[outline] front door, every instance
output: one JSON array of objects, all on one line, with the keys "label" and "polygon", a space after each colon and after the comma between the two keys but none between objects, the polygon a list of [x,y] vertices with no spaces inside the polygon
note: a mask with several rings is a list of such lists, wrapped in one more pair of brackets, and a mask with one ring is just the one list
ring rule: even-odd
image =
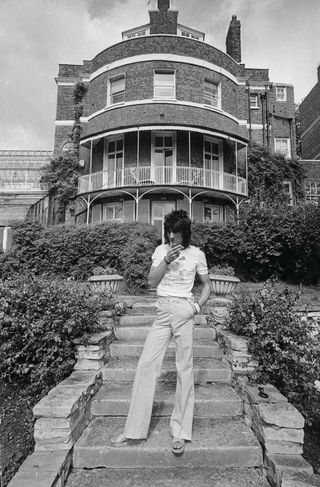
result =
[{"label": "front door", "polygon": [[164,227],[163,229],[164,218],[167,214],[174,210],[176,206],[175,202],[159,201],[153,201],[152,204],[152,224],[156,226],[159,238],[161,238],[163,243],[164,243]]}]

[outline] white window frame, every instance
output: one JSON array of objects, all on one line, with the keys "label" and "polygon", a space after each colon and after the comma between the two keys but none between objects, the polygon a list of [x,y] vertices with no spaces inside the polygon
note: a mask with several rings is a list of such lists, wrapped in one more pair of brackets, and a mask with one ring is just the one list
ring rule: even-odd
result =
[{"label": "white window frame", "polygon": [[[215,81],[208,78],[204,78],[204,101],[205,106],[209,106],[215,108],[221,109],[221,83]],[[206,88],[206,84],[213,85],[217,86],[217,90],[216,105],[214,102],[215,98],[210,96],[210,93],[207,97],[206,94]],[[206,102],[206,98],[210,99],[211,97],[212,103],[208,103]]]},{"label": "white window frame", "polygon": [[258,95],[255,93],[250,93],[250,109],[259,109],[258,99]]},{"label": "white window frame", "polygon": [[[121,105],[125,103],[126,80],[126,78],[125,74],[119,74],[119,75],[109,78],[108,83],[108,91],[107,102],[107,106],[110,106]],[[122,79],[123,79],[124,83],[124,88],[123,90],[118,92],[118,94],[123,93],[123,100],[116,102],[112,102],[112,92],[111,94],[112,83]]]},{"label": "white window frame", "polygon": [[306,201],[310,203],[319,204],[320,200],[320,181],[309,181],[305,182],[305,197]]},{"label": "white window frame", "polygon": [[[102,221],[107,222],[123,222],[123,203],[119,202],[115,203],[107,203],[103,205]],[[107,219],[106,216],[107,207],[110,208],[112,208],[113,214],[113,218],[111,219]],[[116,218],[116,208],[120,208],[121,212],[121,218]]]},{"label": "white window frame", "polygon": [[[274,140],[274,149],[275,153],[280,154],[287,158],[291,158],[291,142],[289,137],[275,137]],[[286,142],[287,148],[285,151],[277,149],[277,144],[282,143],[285,141]]]},{"label": "white window frame", "polygon": [[282,102],[286,102],[287,100],[287,87],[282,85],[278,85],[277,87],[276,85],[276,101]]},{"label": "white window frame", "polygon": [[[154,72],[153,82],[154,84],[154,89],[153,98],[156,100],[175,100],[176,98],[176,74],[175,70],[159,69],[155,69]],[[156,83],[156,75],[159,74],[164,74],[173,75],[173,85],[157,84]],[[162,86],[171,86],[172,91],[173,89],[172,96],[161,96],[157,95],[157,88],[161,87]]]}]

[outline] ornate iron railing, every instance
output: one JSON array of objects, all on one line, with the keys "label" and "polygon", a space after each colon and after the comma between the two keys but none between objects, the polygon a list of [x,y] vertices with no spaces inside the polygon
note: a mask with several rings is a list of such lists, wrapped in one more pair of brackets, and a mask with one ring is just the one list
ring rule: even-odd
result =
[{"label": "ornate iron railing", "polygon": [[166,167],[162,166],[141,166],[121,169],[100,171],[79,177],[78,190],[79,194],[96,191],[126,187],[132,187],[154,185],[185,186],[192,187],[198,187],[224,191],[246,196],[247,194],[247,179],[235,175],[213,170],[193,167],[171,166]]}]

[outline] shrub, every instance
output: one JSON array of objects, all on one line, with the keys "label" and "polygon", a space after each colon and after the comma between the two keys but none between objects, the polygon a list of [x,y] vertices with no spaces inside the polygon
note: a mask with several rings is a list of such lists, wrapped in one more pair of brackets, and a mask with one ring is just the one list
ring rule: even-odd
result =
[{"label": "shrub", "polygon": [[99,312],[103,307],[102,300],[97,296],[93,296],[87,286],[80,285],[42,278],[36,278],[30,275],[25,275],[21,277],[13,277],[1,283],[0,288],[0,372],[2,379],[8,382],[13,381],[32,385],[35,390],[45,390],[51,387],[71,373],[75,360],[75,348],[73,340],[78,337],[96,331],[99,326]]},{"label": "shrub", "polygon": [[216,265],[218,266],[213,266],[210,268],[209,269],[209,274],[221,275],[230,276],[234,276],[235,274],[234,268],[228,265]]},{"label": "shrub", "polygon": [[144,228],[138,227],[133,228],[133,232],[120,254],[123,268],[124,269],[123,273],[127,287],[132,294],[146,292],[148,288],[148,276],[151,264],[151,258],[157,244],[157,235],[154,227]]},{"label": "shrub", "polygon": [[313,323],[305,317],[303,321],[293,308],[297,296],[287,291],[277,291],[273,283],[267,283],[257,291],[250,293],[242,291],[234,300],[230,307],[230,327],[235,333],[247,336],[249,340],[249,350],[258,361],[257,380],[272,383],[302,412],[308,421],[320,422],[320,393],[315,387],[315,382],[320,376],[320,350],[319,343],[313,332]]},{"label": "shrub", "polygon": [[[233,224],[192,223],[192,244],[198,246],[205,252],[209,268],[216,265],[223,266],[228,265],[234,268],[237,275],[243,279],[256,280],[266,279],[275,276],[285,280],[315,284],[320,280],[320,207],[309,205],[294,207],[277,204],[254,203],[243,205],[239,225]],[[13,254],[0,258],[0,274],[3,278],[18,269],[26,269],[36,274],[45,273],[63,277],[71,277],[78,280],[86,280],[92,273],[93,268],[99,266],[116,268],[121,275],[126,275],[131,291],[134,287],[136,292],[143,292],[146,288],[146,278],[143,273],[148,273],[151,255],[157,243],[154,226],[138,223],[126,223],[122,224],[108,223],[75,226],[63,225],[43,229],[38,223],[26,222],[15,227]]]},{"label": "shrub", "polygon": [[208,223],[192,223],[192,244],[202,249],[207,257],[208,268],[217,265],[227,265],[227,264],[236,268],[238,265],[238,251],[239,241],[241,234],[241,229],[238,225],[232,224],[225,225]]}]

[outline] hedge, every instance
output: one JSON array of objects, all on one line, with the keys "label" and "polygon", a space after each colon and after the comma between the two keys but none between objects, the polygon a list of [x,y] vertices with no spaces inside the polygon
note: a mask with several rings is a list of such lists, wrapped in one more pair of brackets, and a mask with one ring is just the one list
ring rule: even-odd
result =
[{"label": "hedge", "polygon": [[[243,203],[239,224],[222,225],[209,223],[192,223],[192,243],[204,250],[209,265],[232,265],[240,278],[250,280],[264,280],[273,276],[296,283],[317,284],[320,279],[320,207],[312,205],[292,207],[284,205],[249,204]],[[12,254],[0,257],[0,274],[4,278],[20,268],[29,270],[38,275],[46,273],[85,281],[91,274],[94,267],[104,265],[112,266],[125,276],[129,292],[135,293],[147,291],[147,276],[151,262],[151,255],[159,242],[155,228],[150,225],[137,223],[83,225],[79,226],[61,225],[44,229],[36,222],[25,222],[14,227],[14,246]]]}]

